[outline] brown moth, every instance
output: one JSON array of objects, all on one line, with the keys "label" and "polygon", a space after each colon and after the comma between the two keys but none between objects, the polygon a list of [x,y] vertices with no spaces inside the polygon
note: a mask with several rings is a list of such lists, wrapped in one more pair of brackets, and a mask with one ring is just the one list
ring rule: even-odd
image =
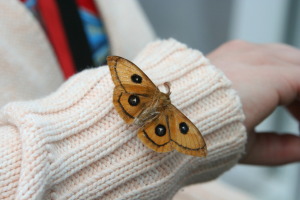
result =
[{"label": "brown moth", "polygon": [[170,96],[170,88],[168,83],[164,83],[168,90],[167,94],[161,92],[141,69],[131,62],[121,57],[115,56],[108,56],[107,60],[113,81],[115,85],[113,97],[113,102],[116,109],[119,114],[124,121],[129,124],[133,123],[139,126],[138,135],[139,139],[148,147],[157,152],[168,152],[175,149],[180,152],[188,155],[199,156],[199,157],[206,156],[207,150],[205,142],[200,132],[194,124],[171,103]]}]

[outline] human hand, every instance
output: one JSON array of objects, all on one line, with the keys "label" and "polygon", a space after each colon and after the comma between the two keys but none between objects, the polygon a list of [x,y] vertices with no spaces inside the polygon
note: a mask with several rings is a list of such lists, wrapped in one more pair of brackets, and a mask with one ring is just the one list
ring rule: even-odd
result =
[{"label": "human hand", "polygon": [[246,164],[269,165],[276,165],[300,161],[300,137],[288,134],[280,135],[273,133],[256,133],[255,127],[274,111],[277,106],[281,105],[285,105],[291,113],[295,116],[297,120],[300,120],[300,104],[299,99],[300,95],[300,51],[290,46],[282,44],[255,44],[237,40],[226,43],[208,55],[207,56],[213,64],[220,68],[233,83],[233,88],[237,91],[240,96],[246,118],[244,122],[248,133],[248,140],[246,154],[240,162]]}]

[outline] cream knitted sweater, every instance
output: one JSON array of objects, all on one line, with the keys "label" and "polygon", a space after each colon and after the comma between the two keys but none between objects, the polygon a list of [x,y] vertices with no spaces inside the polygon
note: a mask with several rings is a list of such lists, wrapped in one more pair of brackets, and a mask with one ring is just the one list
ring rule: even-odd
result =
[{"label": "cream knitted sweater", "polygon": [[244,117],[239,99],[235,92],[230,88],[231,82],[198,51],[190,49],[174,40],[152,42],[144,49],[134,61],[160,88],[164,82],[171,82],[171,97],[172,103],[191,119],[203,134],[207,144],[208,156],[204,158],[195,157],[184,155],[174,151],[169,153],[157,153],[145,147],[136,136],[138,127],[125,124],[114,108],[112,101],[113,83],[107,66],[86,70],[72,77],[55,92],[44,98],[32,101],[10,103],[3,107],[0,114],[0,199],[149,199],[170,199],[182,187],[188,184],[207,181],[215,178],[235,164],[243,153],[246,137],[245,129],[242,123]]}]

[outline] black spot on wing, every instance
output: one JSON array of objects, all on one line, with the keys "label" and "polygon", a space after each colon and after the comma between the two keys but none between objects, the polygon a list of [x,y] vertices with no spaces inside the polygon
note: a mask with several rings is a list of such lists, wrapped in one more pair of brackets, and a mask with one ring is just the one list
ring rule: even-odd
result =
[{"label": "black spot on wing", "polygon": [[187,134],[189,130],[189,129],[188,125],[184,122],[181,122],[179,125],[179,129],[182,134]]},{"label": "black spot on wing", "polygon": [[121,108],[126,115],[131,118],[134,119],[134,117],[127,112],[121,103],[120,100],[123,93],[121,93],[118,99],[118,103],[119,103]]},{"label": "black spot on wing", "polygon": [[130,95],[128,99],[128,103],[132,106],[137,106],[140,102],[140,98],[136,95]]},{"label": "black spot on wing", "polygon": [[141,76],[137,74],[133,74],[131,77],[132,82],[139,84],[142,83],[142,77]]},{"label": "black spot on wing", "polygon": [[166,134],[166,130],[167,131],[165,126],[161,124],[158,124],[155,128],[155,134],[160,137],[164,136]]}]

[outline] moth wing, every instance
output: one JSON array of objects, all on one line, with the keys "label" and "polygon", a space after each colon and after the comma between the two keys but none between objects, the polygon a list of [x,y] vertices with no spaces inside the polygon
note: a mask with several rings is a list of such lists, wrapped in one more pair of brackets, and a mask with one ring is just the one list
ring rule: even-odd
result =
[{"label": "moth wing", "polygon": [[107,58],[107,62],[111,73],[112,79],[115,85],[116,86],[117,86],[121,85],[126,92],[126,88],[125,85],[133,85],[146,87],[158,90],[156,86],[155,85],[143,71],[133,63],[130,61],[121,57],[115,56],[108,56]]},{"label": "moth wing", "polygon": [[[138,138],[149,148],[157,152],[168,152],[172,150],[173,150],[172,145],[170,138],[170,131],[168,123],[169,120],[167,115],[165,115],[163,111],[158,117],[149,123],[140,128],[138,132]],[[159,130],[159,129],[163,129],[166,131],[160,131],[160,134],[157,134]]]},{"label": "moth wing", "polygon": [[[138,118],[141,113],[154,102],[155,92],[152,88],[139,86],[127,85],[126,84],[122,86],[121,85],[117,86],[114,88],[113,99],[113,103],[117,111],[123,120],[127,123],[133,123],[136,118]],[[138,102],[134,105],[130,104],[130,98],[135,98],[136,102]],[[125,92],[124,88],[125,86],[126,90]]]},{"label": "moth wing", "polygon": [[182,113],[175,106],[171,105],[170,105],[168,109],[168,114],[170,133],[170,140],[171,138],[173,148],[180,152],[185,154],[190,155],[201,157],[206,156],[207,152],[207,148],[203,137],[197,127]]},{"label": "moth wing", "polygon": [[[127,123],[132,123],[152,102],[153,104],[153,99],[159,90],[143,71],[133,63],[128,60],[121,57],[115,56],[108,56],[107,61],[113,81],[115,85],[113,100],[116,109],[123,120]],[[129,99],[134,96],[132,96],[133,94],[138,102],[136,106],[129,103]]]}]

